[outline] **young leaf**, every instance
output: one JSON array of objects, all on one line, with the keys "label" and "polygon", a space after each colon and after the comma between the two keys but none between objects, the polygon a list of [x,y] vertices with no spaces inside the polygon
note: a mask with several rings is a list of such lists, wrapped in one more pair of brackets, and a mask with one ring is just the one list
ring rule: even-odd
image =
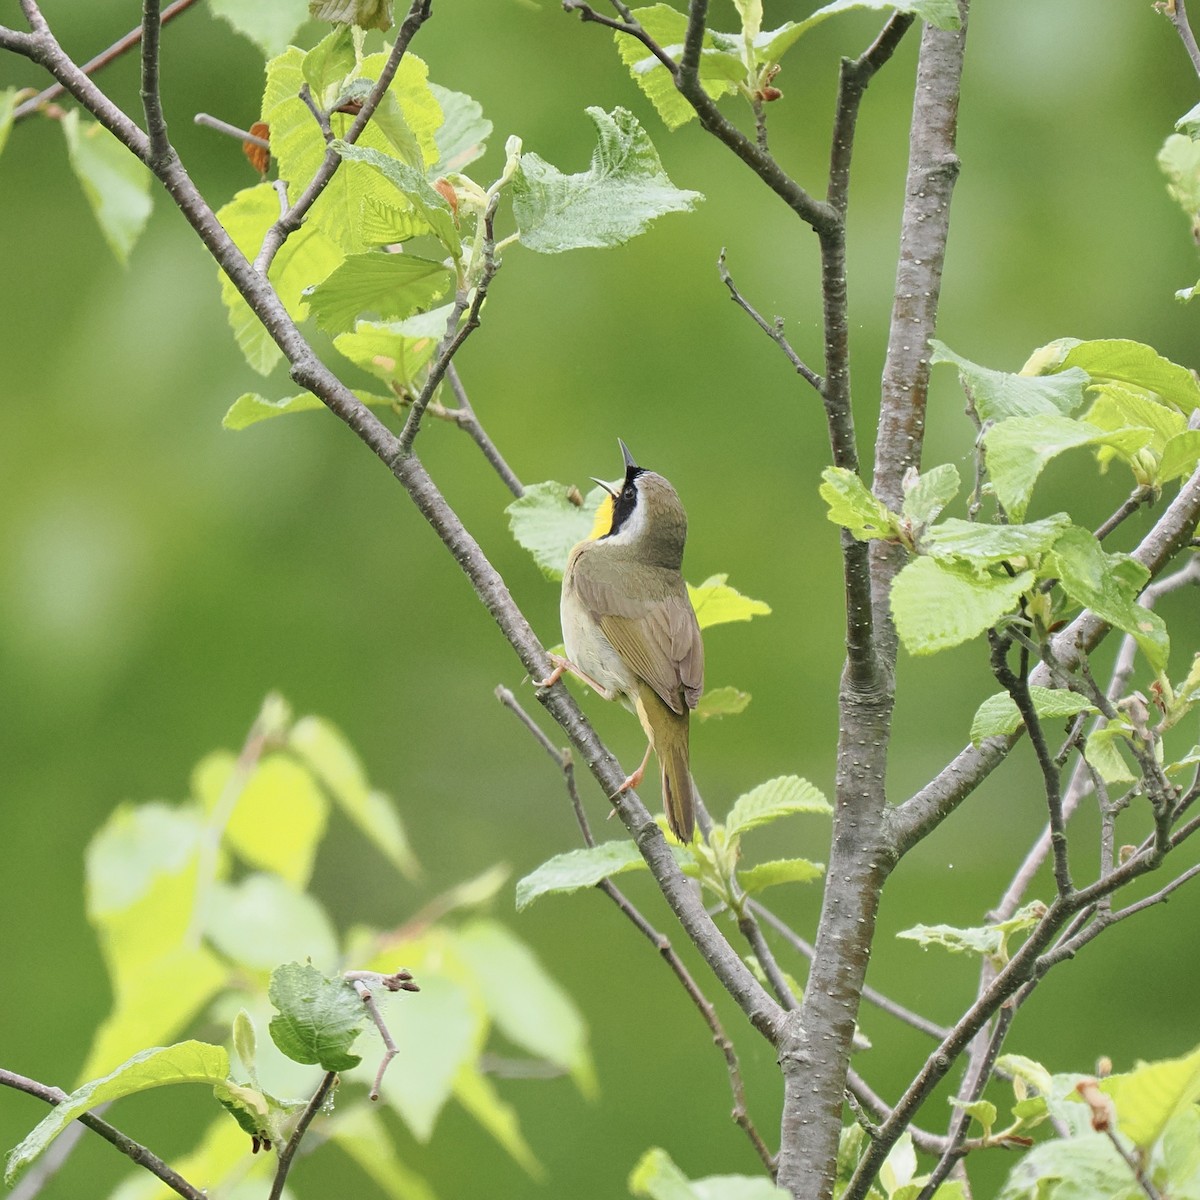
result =
[{"label": "young leaf", "polygon": [[541,896],[553,893],[568,894],[599,883],[602,879],[637,869],[644,869],[646,865],[634,842],[627,840],[602,843],[595,846],[568,851],[548,860],[518,882],[516,888],[516,908],[521,911]]},{"label": "young leaf", "polygon": [[125,264],[150,215],[151,208],[149,171],[106,129],[95,121],[81,122],[78,109],[67,110],[61,122],[67,145],[70,164],[81,185],[106,241],[119,262]]},{"label": "young leaf", "polygon": [[958,493],[961,483],[958,471],[952,464],[942,464],[918,476],[912,486],[906,486],[901,515],[916,524],[927,525],[933,521]]},{"label": "young leaf", "polygon": [[667,176],[647,134],[632,114],[619,106],[610,115],[596,106],[586,109],[597,129],[599,140],[588,171],[567,176],[532,152],[523,155],[512,183],[513,211],[523,244],[540,253],[556,253],[581,247],[608,247],[620,245],[644,231],[652,220],[668,212],[691,210],[702,198],[699,193],[677,189]]},{"label": "young leaf", "polygon": [[358,1036],[367,1018],[366,1009],[353,987],[343,979],[329,979],[311,965],[292,962],[276,968],[271,975],[268,996],[279,1012],[270,1022],[269,1032],[277,1048],[290,1059],[305,1064],[319,1064],[325,1071],[346,1071],[357,1065],[362,1057],[349,1052],[349,1047]]},{"label": "young leaf", "polygon": [[664,1149],[655,1147],[646,1151],[630,1173],[628,1184],[631,1195],[652,1200],[786,1200],[789,1194],[762,1176],[713,1176],[689,1182]]},{"label": "young leaf", "polygon": [[[1015,703],[1007,692],[1000,692],[990,697],[979,706],[973,719],[970,734],[972,743],[977,747],[987,737],[1006,736],[1014,732],[1022,725],[1022,719]],[[1053,720],[1069,719],[1081,712],[1096,712],[1086,699],[1071,691],[1034,686],[1030,687],[1030,697],[1039,718]]]},{"label": "young leaf", "polygon": [[1057,540],[1072,524],[1068,514],[1060,513],[1032,523],[999,525],[977,523],[950,518],[927,530],[921,540],[921,550],[932,558],[945,562],[957,561],[969,565],[982,575],[985,568],[1016,559],[1038,559],[1052,548]]},{"label": "young leaf", "polygon": [[1086,371],[1094,383],[1114,382],[1139,388],[1155,394],[1165,403],[1186,414],[1200,406],[1200,386],[1190,370],[1163,357],[1150,346],[1131,340],[1115,339],[1080,341],[1073,339],[1061,339],[1036,352],[1030,361],[1038,359],[1052,351],[1058,351],[1053,369],[1068,369],[1078,367]]},{"label": "young leaf", "polygon": [[377,323],[360,321],[353,332],[342,334],[334,339],[335,349],[362,369],[382,380],[395,391],[418,392],[418,382],[438,347],[438,339],[429,337],[411,338],[400,331],[400,322]]},{"label": "young leaf", "polygon": [[727,574],[713,575],[698,586],[688,585],[688,595],[701,629],[734,621],[750,621],[754,616],[770,614],[772,608],[764,602],[752,599],[741,594],[727,584]]},{"label": "young leaf", "polygon": [[234,30],[254,42],[266,56],[280,54],[288,45],[307,16],[305,0],[208,0],[209,11],[228,22]]},{"label": "young leaf", "polygon": [[1189,220],[1194,220],[1200,213],[1200,143],[1180,134],[1173,134],[1167,138],[1158,156],[1158,165],[1168,180],[1167,192],[1181,207]]},{"label": "young leaf", "polygon": [[727,715],[733,715],[744,711],[751,699],[750,694],[731,687],[722,687],[707,690],[701,697],[693,714],[700,720],[718,719]]},{"label": "young leaf", "polygon": [[[222,420],[222,425],[225,429],[238,431],[271,418],[290,414],[326,410],[325,404],[311,392],[305,392],[298,395],[274,401],[257,393],[245,393],[236,400],[227,411]],[[364,392],[356,389],[353,394],[364,404],[374,407],[390,406],[395,398]]]},{"label": "young leaf", "polygon": [[1030,929],[1046,914],[1046,906],[1037,900],[1022,907],[1007,920],[980,927],[960,928],[947,925],[918,925],[898,933],[897,937],[916,941],[925,948],[936,945],[955,953],[973,953],[993,958],[1002,963],[1008,961],[1008,939],[1012,934]]},{"label": "young leaf", "polygon": [[759,785],[736,800],[725,821],[726,836],[731,843],[756,828],[792,814],[805,813],[827,814],[833,811],[822,793],[808,781],[796,776],[781,776]]},{"label": "young leaf", "polygon": [[789,883],[808,883],[821,878],[824,873],[824,865],[800,858],[764,862],[738,872],[738,879],[744,891],[748,893],[754,893],[771,886]]},{"label": "young leaf", "polygon": [[1200,430],[1189,429],[1179,433],[1167,440],[1162,450],[1156,481],[1162,485],[1175,479],[1191,476],[1200,461]]},{"label": "young leaf", "polygon": [[327,108],[336,98],[336,91],[353,70],[356,63],[354,38],[348,26],[342,24],[336,28],[305,54],[302,66],[304,78],[309,87],[315,102],[323,108]]},{"label": "young leaf", "polygon": [[830,521],[847,529],[858,541],[866,541],[874,538],[893,539],[900,537],[900,519],[872,494],[857,474],[845,468],[829,467],[822,472],[823,483],[818,491],[830,509],[826,515]]},{"label": "young leaf", "polygon": [[12,125],[14,112],[16,104],[17,88],[8,88],[0,91],[0,153],[4,148]]},{"label": "young leaf", "polygon": [[574,545],[588,537],[594,524],[594,514],[605,494],[601,488],[592,489],[579,505],[570,500],[572,490],[565,485],[547,481],[527,486],[523,495],[505,508],[513,538],[533,555],[536,563],[548,579],[556,581],[562,578],[570,551]]},{"label": "young leaf", "polygon": [[980,366],[961,357],[938,340],[931,340],[933,364],[949,363],[957,366],[961,385],[970,398],[981,421],[1004,422],[1013,417],[1068,416],[1083,404],[1085,388],[1089,381],[1087,373],[1076,367],[1047,376],[1039,376],[1007,373]]},{"label": "young leaf", "polygon": [[1091,732],[1086,739],[1085,757],[1090,765],[1107,784],[1133,784],[1136,778],[1117,748],[1126,741],[1128,731],[1119,723],[1114,722]]},{"label": "young leaf", "polygon": [[1111,1076],[1100,1081],[1099,1087],[1114,1100],[1119,1128],[1141,1154],[1148,1154],[1161,1137],[1167,1125],[1175,1115],[1200,1100],[1200,1047],[1184,1057],[1142,1064],[1129,1073]]},{"label": "young leaf", "polygon": [[890,603],[898,634],[907,651],[914,655],[932,654],[970,640],[992,627],[1015,609],[1022,594],[1031,588],[1036,578],[1034,571],[1023,571],[1014,576],[999,574],[978,575],[969,566],[939,562],[927,557],[920,557],[906,565],[896,578],[890,596]]},{"label": "young leaf", "polygon": [[211,1086],[225,1082],[229,1072],[229,1060],[225,1048],[196,1041],[187,1041],[171,1046],[148,1049],[136,1054],[109,1074],[80,1087],[54,1108],[8,1156],[5,1178],[10,1187],[19,1173],[47,1148],[71,1121],[96,1107],[152,1088],[183,1083],[203,1083]]},{"label": "young leaf", "polygon": [[401,319],[430,306],[452,283],[452,273],[441,263],[406,253],[398,254],[367,252],[349,256],[325,278],[304,293],[321,329],[331,333],[344,333],[354,328],[357,318],[374,315],[386,320]]},{"label": "young leaf", "polygon": [[437,162],[430,170],[430,177],[435,178],[451,172],[460,171],[483,154],[486,148],[486,142],[493,132],[493,123],[484,117],[481,106],[469,96],[431,83],[430,88],[443,113],[443,122],[435,134],[438,156]]},{"label": "young leaf", "polygon": [[990,1102],[983,1100],[969,1102],[951,1097],[949,1102],[953,1107],[966,1113],[980,1124],[984,1138],[989,1137],[997,1119],[998,1113],[995,1105]]}]

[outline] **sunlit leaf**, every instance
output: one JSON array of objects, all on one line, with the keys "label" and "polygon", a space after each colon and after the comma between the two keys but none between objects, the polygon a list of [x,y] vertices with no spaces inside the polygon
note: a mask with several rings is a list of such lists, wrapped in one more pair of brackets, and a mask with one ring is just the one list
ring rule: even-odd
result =
[{"label": "sunlit leaf", "polygon": [[631,1195],[652,1200],[787,1200],[788,1193],[763,1177],[734,1175],[712,1176],[697,1180],[688,1180],[664,1149],[655,1147],[645,1152],[630,1173],[628,1184]]},{"label": "sunlit leaf", "polygon": [[1068,514],[1059,513],[1035,522],[1024,524],[988,524],[949,518],[928,529],[921,540],[921,551],[937,560],[959,562],[970,565],[981,575],[986,568],[1002,562],[1023,559],[1037,559],[1050,550],[1064,531],[1072,526]]},{"label": "sunlit leaf", "polygon": [[811,813],[826,814],[832,811],[828,801],[814,785],[797,776],[781,776],[759,785],[736,799],[724,823],[726,836],[732,841],[761,826],[793,814]]},{"label": "sunlit leaf", "polygon": [[522,496],[508,505],[505,510],[514,540],[533,555],[536,563],[549,580],[561,580],[570,551],[576,544],[589,536],[594,523],[594,513],[606,494],[599,487],[593,489],[577,503],[571,497],[579,494],[566,485],[548,481],[527,486]]},{"label": "sunlit leaf", "polygon": [[[1017,705],[1008,692],[1000,692],[986,699],[976,711],[971,728],[971,742],[977,746],[988,737],[1005,736],[1014,732],[1023,724]],[[1042,720],[1067,720],[1081,712],[1095,712],[1094,707],[1078,694],[1062,689],[1052,689],[1033,685],[1029,689],[1035,711]]]},{"label": "sunlit leaf", "polygon": [[823,864],[800,858],[767,861],[739,871],[738,879],[743,889],[748,893],[755,893],[768,887],[791,883],[805,883],[812,882],[822,877],[825,869]]},{"label": "sunlit leaf", "polygon": [[442,176],[449,172],[460,171],[483,154],[486,148],[486,142],[493,132],[493,123],[484,117],[482,107],[470,96],[431,83],[430,88],[443,113],[443,123],[435,133],[439,159],[430,171],[432,177]]},{"label": "sunlit leaf", "polygon": [[353,329],[358,318],[373,316],[386,320],[400,319],[429,306],[445,292],[452,282],[451,272],[441,263],[406,253],[369,252],[349,256],[325,279],[308,290],[305,295],[321,329],[331,333],[343,333]]},{"label": "sunlit leaf", "polygon": [[287,46],[307,16],[306,0],[208,0],[208,7],[213,14],[226,20],[239,33],[250,39],[268,56],[278,54]]},{"label": "sunlit leaf", "polygon": [[1035,352],[1030,361],[1039,363],[1041,371],[1079,367],[1086,371],[1094,383],[1114,382],[1133,386],[1153,393],[1185,414],[1200,406],[1200,386],[1190,370],[1165,358],[1150,346],[1132,340],[1114,339],[1082,341],[1075,339],[1060,339]]},{"label": "sunlit leaf", "polygon": [[748,621],[757,616],[771,614],[771,607],[764,602],[746,597],[727,584],[727,574],[718,574],[710,577],[697,586],[688,585],[688,594],[701,629],[736,621]]},{"label": "sunlit leaf", "polygon": [[890,539],[898,536],[900,531],[899,520],[887,507],[872,494],[857,474],[844,468],[828,467],[822,473],[823,482],[818,490],[828,507],[827,517],[830,521],[847,529],[857,540],[864,541],[874,538]]},{"label": "sunlit leaf", "polygon": [[[272,418],[292,414],[317,411],[328,411],[326,405],[311,392],[304,392],[295,396],[273,400],[256,393],[245,393],[236,400],[227,411],[222,420],[223,428],[238,431]],[[391,406],[395,398],[355,390],[354,394],[362,403],[374,407]]]},{"label": "sunlit leaf", "polygon": [[925,525],[933,521],[957,494],[961,486],[961,480],[957,469],[951,464],[941,464],[919,475],[911,486],[906,486],[902,510],[902,515],[907,519],[921,525]]},{"label": "sunlit leaf", "polygon": [[1158,1141],[1170,1120],[1181,1110],[1192,1106],[1200,1097],[1200,1048],[1181,1058],[1141,1064],[1131,1072],[1102,1079],[1098,1085],[1115,1103],[1120,1132],[1131,1141],[1140,1152],[1147,1153]]},{"label": "sunlit leaf", "polygon": [[266,971],[282,960],[309,961],[327,969],[336,965],[338,949],[337,934],[317,899],[274,875],[257,873],[246,876],[235,884],[220,882],[214,885],[207,905],[205,929],[214,946],[231,961],[250,969]]},{"label": "sunlit leaf", "polygon": [[1089,377],[1085,371],[1075,368],[1044,376],[1008,373],[981,366],[963,358],[935,339],[931,339],[932,364],[950,363],[957,367],[961,385],[969,397],[981,421],[1005,422],[1014,417],[1068,416],[1082,406]]},{"label": "sunlit leaf", "polygon": [[568,894],[596,884],[605,878],[636,869],[645,869],[646,864],[635,843],[626,840],[601,843],[595,846],[568,851],[549,859],[519,881],[516,888],[516,907],[521,910],[540,897],[552,893]]}]

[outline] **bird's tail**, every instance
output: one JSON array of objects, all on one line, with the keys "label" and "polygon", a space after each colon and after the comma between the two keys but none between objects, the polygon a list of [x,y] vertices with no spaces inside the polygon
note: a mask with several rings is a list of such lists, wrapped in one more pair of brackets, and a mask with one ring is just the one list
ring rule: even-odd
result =
[{"label": "bird's tail", "polygon": [[639,713],[660,764],[664,808],[670,830],[684,844],[691,843],[694,831],[694,792],[690,769],[689,729],[691,712],[685,708],[682,714],[673,712],[649,685],[642,683],[639,688]]}]

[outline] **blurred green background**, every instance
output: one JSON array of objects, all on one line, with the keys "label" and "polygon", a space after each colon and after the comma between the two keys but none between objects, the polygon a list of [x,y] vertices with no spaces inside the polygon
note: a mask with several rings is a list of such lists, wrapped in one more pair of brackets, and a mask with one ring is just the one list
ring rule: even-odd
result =
[{"label": "blurred green background", "polygon": [[[313,414],[228,434],[219,418],[241,391],[292,394],[284,374],[262,382],[245,367],[226,326],[211,261],[162,197],[127,270],[112,261],[68,167],[60,128],[38,119],[15,128],[0,163],[0,864],[0,1064],[69,1087],[109,1001],[101,961],[83,914],[82,853],[98,823],[120,801],[185,797],[190,767],[213,746],[237,747],[267,690],[335,721],[358,747],[372,781],[395,796],[427,872],[423,885],[397,887],[379,857],[349,828],[337,828],[321,856],[315,888],[340,922],[398,923],[437,890],[503,860],[517,876],[578,841],[557,771],[492,695],[502,682],[536,705],[519,665],[441,546],[389,475],[334,418]],[[692,519],[686,571],[694,582],[720,570],[775,614],[708,635],[708,682],[753,693],[747,713],[696,729],[693,766],[710,807],[721,813],[743,789],[785,772],[831,787],[842,635],[837,538],[815,490],[828,450],[819,407],[772,345],[730,303],[714,267],[722,246],[741,291],[819,366],[816,242],[738,163],[693,125],[668,136],[618,63],[608,35],[543,2],[442,0],[414,45],[436,81],[475,96],[497,128],[477,179],[496,175],[508,133],[566,171],[586,168],[594,133],[583,107],[627,105],[651,131],[674,183],[707,194],[696,214],[666,217],[624,249],[546,258],[512,247],[459,369],[481,419],[525,482],[618,474],[617,435],[679,487]],[[973,13],[960,118],[961,178],[955,196],[939,336],[974,361],[1012,370],[1052,337],[1129,337],[1197,366],[1196,313],[1171,297],[1198,273],[1184,217],[1167,198],[1154,154],[1198,89],[1171,28],[1146,4],[1008,0]],[[694,1011],[653,952],[596,893],[511,910],[511,888],[498,908],[571,992],[590,1022],[603,1095],[591,1105],[565,1081],[502,1083],[548,1176],[533,1183],[452,1104],[427,1147],[399,1132],[401,1153],[447,1196],[616,1197],[641,1151],[662,1144],[691,1176],[757,1167],[734,1125],[723,1067]],[[1051,977],[1021,1014],[1008,1046],[1065,1071],[1183,1053],[1194,1042],[1196,890],[1116,930]],[[973,994],[973,966],[892,938],[914,921],[979,922],[1044,822],[1035,773],[1028,746],[899,869],[886,895],[870,982],[948,1022]],[[859,430],[871,437],[894,269],[917,35],[867,92],[860,125],[850,224],[854,373]],[[200,5],[164,34],[165,104],[175,144],[214,208],[255,179],[235,144],[191,123],[197,110],[247,124],[257,116],[262,57]],[[962,746],[974,706],[993,689],[980,644],[927,660],[901,659],[890,794],[901,801]],[[507,535],[505,489],[457,429],[428,422],[418,449],[548,644],[557,641],[557,593]],[[772,118],[772,148],[797,177],[820,191],[837,58],[865,47],[880,19],[857,15],[824,23],[788,56]],[[46,1],[45,11],[67,49],[84,59],[136,23],[134,0]],[[896,1097],[929,1045],[868,1007],[860,1020],[876,1048],[856,1064],[885,1097]],[[1035,516],[1072,504],[1080,521],[1096,523],[1124,498],[1128,480],[1115,470],[1099,487],[1081,459],[1050,471]],[[926,462],[952,461],[969,477],[971,433],[952,374],[935,376]],[[720,1007],[743,1052],[752,1112],[773,1144],[779,1099],[772,1056],[728,1004]],[[130,1103],[120,1121],[168,1157],[188,1145],[188,1096]],[[125,1166],[90,1138],[45,1196],[103,1195]],[[331,1152],[292,1176],[299,1195],[372,1187]],[[589,699],[598,728],[630,766],[643,747],[634,721]],[[0,1146],[12,1146],[43,1113],[33,1100],[0,1092]],[[827,824],[797,822],[761,853],[825,856]],[[1175,632],[1177,676],[1200,625],[1193,596],[1163,606]],[[811,934],[818,892],[774,895],[778,910]],[[123,60],[101,80],[128,107],[136,103],[136,64]],[[42,84],[29,63],[3,57],[0,86]],[[629,889],[664,929],[671,921],[643,880]],[[772,26],[817,6],[767,2]],[[1119,536],[1127,549],[1152,518],[1141,513]],[[586,801],[597,820],[607,805],[589,782]],[[719,3],[712,20],[732,26],[732,4]],[[21,25],[16,3],[3,3],[3,22]],[[1094,843],[1083,818],[1079,863]],[[939,1098],[922,1121],[943,1122]]]}]

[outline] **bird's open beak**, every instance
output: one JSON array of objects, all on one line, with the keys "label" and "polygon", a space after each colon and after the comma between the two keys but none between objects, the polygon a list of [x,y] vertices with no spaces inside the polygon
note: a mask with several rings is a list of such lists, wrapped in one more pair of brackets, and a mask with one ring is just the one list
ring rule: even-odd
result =
[{"label": "bird's open beak", "polygon": [[623,456],[626,470],[637,470],[638,466],[631,453],[623,440],[619,438],[618,440]]},{"label": "bird's open beak", "polygon": [[612,484],[594,477],[589,478],[600,487],[611,497],[615,499],[618,493],[614,489]]}]

